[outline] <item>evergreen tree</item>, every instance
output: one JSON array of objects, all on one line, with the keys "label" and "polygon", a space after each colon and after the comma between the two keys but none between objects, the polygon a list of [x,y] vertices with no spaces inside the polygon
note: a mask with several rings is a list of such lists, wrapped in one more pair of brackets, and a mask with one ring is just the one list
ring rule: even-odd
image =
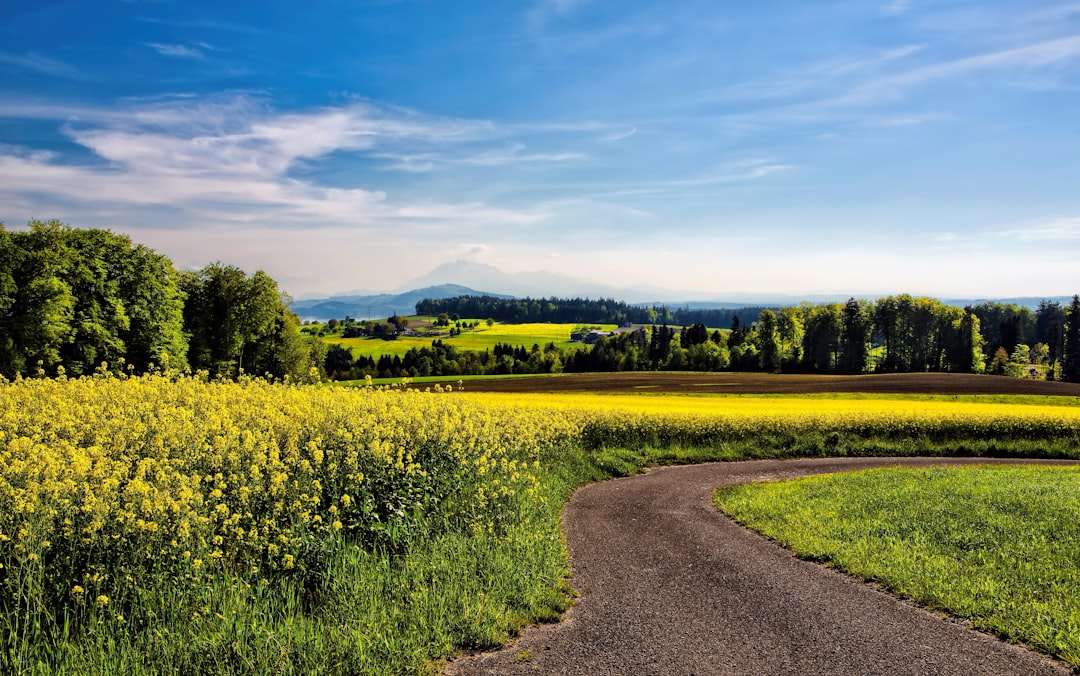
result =
[{"label": "evergreen tree", "polygon": [[1066,311],[1066,318],[1064,332],[1064,351],[1062,363],[1062,372],[1061,379],[1070,382],[1080,382],[1080,295],[1075,295]]},{"label": "evergreen tree", "polygon": [[863,373],[866,369],[869,360],[870,348],[869,343],[873,324],[870,306],[865,302],[850,298],[843,308],[841,335],[841,349],[839,361],[839,369],[844,372],[856,374]]},{"label": "evergreen tree", "polygon": [[670,351],[671,343],[674,337],[674,329],[670,328],[667,325],[653,326],[648,355],[652,369],[656,370],[666,365]]},{"label": "evergreen tree", "polygon": [[833,371],[836,367],[843,321],[842,316],[842,308],[837,303],[810,307],[804,320],[805,330],[803,337],[803,366],[807,370],[825,373]]},{"label": "evergreen tree", "polygon": [[1064,349],[1064,333],[1065,313],[1059,303],[1042,300],[1036,310],[1036,340],[1045,344],[1047,348],[1048,377],[1052,378],[1062,358]]}]

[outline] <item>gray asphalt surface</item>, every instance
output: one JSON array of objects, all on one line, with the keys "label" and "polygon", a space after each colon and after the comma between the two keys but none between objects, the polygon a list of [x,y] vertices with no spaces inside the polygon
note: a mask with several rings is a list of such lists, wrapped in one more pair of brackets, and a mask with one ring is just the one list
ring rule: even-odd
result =
[{"label": "gray asphalt surface", "polygon": [[572,557],[573,585],[580,597],[561,623],[530,628],[502,651],[460,657],[445,668],[448,674],[871,674],[1070,674],[1064,664],[983,633],[818,564],[801,561],[782,548],[746,530],[713,508],[711,491],[723,485],[890,465],[979,464],[989,460],[856,458],[741,462],[658,468],[643,475],[589,485],[575,492],[564,509],[563,522]]}]

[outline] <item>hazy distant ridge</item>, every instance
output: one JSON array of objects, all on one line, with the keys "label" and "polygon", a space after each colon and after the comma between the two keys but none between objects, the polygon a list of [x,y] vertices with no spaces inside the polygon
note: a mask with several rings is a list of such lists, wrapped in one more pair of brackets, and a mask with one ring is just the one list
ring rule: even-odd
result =
[{"label": "hazy distant ridge", "polygon": [[384,293],[369,295],[345,295],[319,299],[298,300],[293,303],[293,311],[303,320],[325,321],[331,318],[342,319],[346,316],[356,319],[384,319],[396,313],[403,316],[414,314],[416,302],[428,298],[445,298],[466,295],[484,295],[506,298],[513,297],[478,290],[456,284],[442,284],[414,289],[400,293]]},{"label": "hazy distant ridge", "polygon": [[[346,315],[356,319],[385,318],[395,313],[403,315],[413,314],[416,303],[425,298],[439,299],[467,295],[484,295],[502,298],[611,298],[638,306],[701,309],[740,309],[746,307],[774,307],[793,306],[805,301],[817,304],[833,302],[842,303],[851,297],[874,300],[889,294],[814,294],[804,295],[743,292],[718,292],[714,294],[647,287],[619,287],[595,284],[566,275],[541,271],[509,273],[488,264],[457,260],[438,267],[394,292],[367,294],[349,294],[295,301],[292,308],[304,320],[343,319]],[[1043,299],[1067,304],[1072,296],[1050,296],[1046,297],[980,298],[938,298],[944,303],[960,307],[991,301],[1035,308]]]}]

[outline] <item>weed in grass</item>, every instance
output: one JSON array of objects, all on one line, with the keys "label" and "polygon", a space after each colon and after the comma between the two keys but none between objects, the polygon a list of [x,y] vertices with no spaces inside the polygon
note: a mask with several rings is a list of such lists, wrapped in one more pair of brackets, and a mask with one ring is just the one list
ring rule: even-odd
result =
[{"label": "weed in grass", "polygon": [[515,656],[513,660],[514,664],[525,664],[530,662],[532,658],[531,650],[527,649],[518,652]]}]

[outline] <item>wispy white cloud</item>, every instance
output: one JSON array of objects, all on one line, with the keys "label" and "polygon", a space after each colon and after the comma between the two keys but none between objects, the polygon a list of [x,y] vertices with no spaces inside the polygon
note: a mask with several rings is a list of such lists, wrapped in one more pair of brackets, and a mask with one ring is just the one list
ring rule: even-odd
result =
[{"label": "wispy white cloud", "polygon": [[580,194],[572,197],[563,197],[545,202],[540,205],[544,211],[569,213],[576,213],[578,222],[590,220],[579,216],[585,206],[601,215],[605,213],[642,220],[655,220],[660,214],[632,204],[639,198],[715,192],[717,188],[762,179],[769,175],[794,169],[793,165],[783,164],[764,158],[741,158],[724,163],[711,172],[703,175],[650,181],[626,181],[615,184],[582,183],[554,186],[558,190],[565,192],[573,191]]},{"label": "wispy white cloud", "polygon": [[451,204],[435,202],[429,204],[415,203],[396,207],[389,211],[386,216],[405,220],[453,221],[475,225],[501,224],[506,225],[530,225],[546,219],[545,213],[520,211],[490,206],[480,202],[458,203]]},{"label": "wispy white cloud", "polygon": [[910,44],[894,48],[887,49],[869,57],[860,58],[831,66],[827,65],[820,69],[827,75],[837,75],[854,72],[900,60],[925,50],[925,45],[919,44]]},{"label": "wispy white cloud", "polygon": [[453,257],[457,260],[479,261],[490,256],[494,250],[492,246],[480,243],[463,243],[454,248],[453,252]]},{"label": "wispy white cloud", "polygon": [[775,173],[794,169],[794,165],[775,163],[764,160],[745,160],[728,165],[722,170],[716,173],[696,178],[680,179],[661,182],[661,186],[677,187],[686,186],[702,186],[746,181],[761,178]]},{"label": "wispy white cloud", "polygon": [[1080,34],[1067,37],[1043,41],[1019,47],[947,61],[914,69],[901,73],[877,79],[861,85],[850,92],[827,103],[835,105],[866,104],[900,97],[907,88],[932,81],[957,77],[979,71],[1003,68],[1020,67],[1036,68],[1080,57]]},{"label": "wispy white cloud", "polygon": [[559,15],[564,15],[572,13],[576,11],[582,6],[588,3],[591,0],[538,0],[537,6],[541,11],[548,12]]},{"label": "wispy white cloud", "polygon": [[669,191],[673,189],[711,186],[749,181],[762,178],[775,173],[795,169],[793,165],[780,163],[764,158],[747,158],[726,163],[715,171],[701,176],[652,182],[618,191],[622,194],[642,194]]},{"label": "wispy white cloud", "polygon": [[470,153],[466,152],[454,154],[439,153],[401,154],[385,153],[374,155],[391,161],[390,168],[414,172],[427,172],[450,166],[471,167],[487,167],[516,166],[541,163],[552,164],[584,159],[588,155],[578,152],[527,153],[525,144],[518,143],[507,147]]},{"label": "wispy white cloud", "polygon": [[591,0],[537,0],[528,14],[529,27],[533,30],[542,30],[547,23],[556,18],[571,15]]},{"label": "wispy white cloud", "polygon": [[77,69],[65,63],[30,52],[21,55],[0,51],[0,64],[7,64],[36,72],[54,76],[71,77],[80,74]]},{"label": "wispy white cloud", "polygon": [[144,44],[164,56],[181,58],[202,59],[206,57],[204,51],[209,45],[201,44],[197,46],[192,46],[180,44],[146,43]]},{"label": "wispy white cloud", "polygon": [[1058,22],[1076,15],[1080,15],[1080,3],[1067,3],[1065,4],[1043,8],[1022,17],[1022,22],[1029,23]]},{"label": "wispy white cloud", "polygon": [[761,79],[736,84],[709,94],[709,98],[742,100],[782,98],[821,91],[823,87],[839,82],[849,82],[853,79],[866,76],[867,72],[875,72],[883,66],[900,61],[920,52],[925,48],[923,44],[908,44],[853,58],[833,58],[805,65],[785,74],[781,77]]},{"label": "wispy white cloud", "polygon": [[42,106],[0,106],[0,115],[13,113],[47,115],[74,111],[78,116],[62,115],[66,135],[91,152],[97,161],[91,165],[71,163],[58,155],[0,147],[0,201],[33,193],[53,196],[57,201],[122,207],[165,207],[219,221],[246,222],[257,219],[316,227],[394,221],[457,221],[475,224],[528,224],[544,218],[543,214],[495,207],[478,202],[445,203],[434,200],[411,204],[392,200],[385,191],[358,186],[331,186],[292,176],[290,170],[335,153],[371,154],[403,143],[443,149],[460,142],[483,138],[490,126],[487,122],[429,117],[411,111],[381,107],[368,102],[353,102],[347,106],[281,114],[253,96],[239,96],[209,100],[183,99],[103,111]]},{"label": "wispy white cloud", "polygon": [[206,29],[224,32],[255,35],[265,34],[265,31],[249,23],[234,23],[222,21],[198,20],[183,21],[179,20],[166,20],[154,17],[144,17],[138,17],[138,20],[147,23],[184,28],[193,28]]},{"label": "wispy white cloud", "polygon": [[912,114],[908,115],[900,114],[901,115],[871,117],[867,117],[862,120],[862,125],[866,127],[902,127],[923,124],[930,122],[948,119],[948,116],[941,114]]},{"label": "wispy white cloud", "polygon": [[502,125],[498,128],[506,134],[539,134],[558,133],[586,135],[603,140],[619,140],[635,134],[638,130],[637,124],[623,123],[615,121],[601,122],[593,120],[576,122],[537,122],[511,123]]},{"label": "wispy white cloud", "polygon": [[1068,217],[1055,219],[1039,224],[1017,227],[999,231],[995,233],[999,237],[1023,240],[1043,241],[1048,240],[1080,240],[1080,217]]},{"label": "wispy white cloud", "polygon": [[609,135],[603,137],[603,140],[611,142],[618,141],[631,137],[638,132],[638,126],[632,126],[626,131],[615,132]]},{"label": "wispy white cloud", "polygon": [[896,16],[907,12],[910,8],[911,3],[910,0],[891,0],[882,7],[882,13],[889,16]]}]

